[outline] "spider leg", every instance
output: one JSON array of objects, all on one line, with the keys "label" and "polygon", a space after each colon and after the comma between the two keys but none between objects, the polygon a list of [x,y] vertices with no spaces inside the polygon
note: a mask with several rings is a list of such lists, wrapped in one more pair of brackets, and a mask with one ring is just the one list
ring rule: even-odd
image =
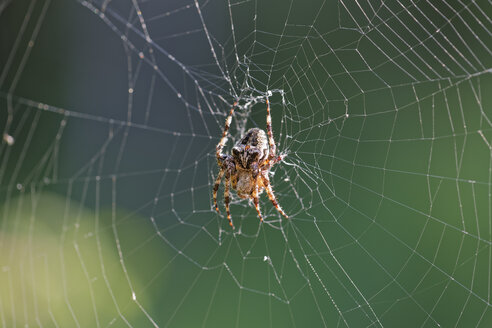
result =
[{"label": "spider leg", "polygon": [[215,184],[213,190],[213,198],[214,204],[216,211],[220,213],[219,208],[217,204],[217,192],[225,170],[222,168],[221,168],[215,181]]},{"label": "spider leg", "polygon": [[224,129],[221,140],[219,142],[216,147],[216,155],[217,159],[220,163],[222,155],[222,150],[225,145],[227,141],[227,133],[231,123],[234,110],[234,109],[237,104],[237,102],[235,102],[230,110],[230,112],[226,120]]},{"label": "spider leg", "polygon": [[281,161],[285,158],[286,155],[284,153],[283,155],[279,155],[275,157],[271,160],[271,166],[272,166]]},{"label": "spider leg", "polygon": [[250,168],[252,173],[252,178],[256,180],[258,176],[259,172],[259,166],[257,162],[254,162],[250,164]]},{"label": "spider leg", "polygon": [[258,192],[258,186],[257,184],[252,194],[253,202],[256,210],[260,219],[260,221],[263,221],[263,217],[262,217],[259,205]]},{"label": "spider leg", "polygon": [[267,109],[267,117],[266,119],[267,131],[269,142],[270,151],[269,158],[271,159],[276,157],[276,147],[273,135],[272,128],[272,123],[270,110],[270,106],[268,98],[266,99]]},{"label": "spider leg", "polygon": [[277,163],[281,161],[285,158],[285,155],[279,155],[273,158],[267,158],[260,166],[262,170],[264,170],[270,168]]},{"label": "spider leg", "polygon": [[230,204],[229,188],[230,184],[230,173],[228,172],[226,173],[225,184],[224,197],[225,201],[225,205],[227,216],[227,218],[231,227],[234,229],[234,227],[232,223],[231,217],[229,204]]},{"label": "spider leg", "polygon": [[271,186],[268,176],[265,174],[266,175],[262,175],[263,183],[264,186],[268,196],[270,200],[280,214],[282,214],[285,218],[289,218],[285,212],[282,209],[278,203]]}]

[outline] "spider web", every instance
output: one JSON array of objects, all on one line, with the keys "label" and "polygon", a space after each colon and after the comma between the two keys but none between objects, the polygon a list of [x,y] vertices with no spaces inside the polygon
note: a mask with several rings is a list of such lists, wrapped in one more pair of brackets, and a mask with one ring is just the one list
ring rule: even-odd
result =
[{"label": "spider web", "polygon": [[[0,3],[0,107],[3,142],[0,147],[0,321],[2,326],[117,327],[489,327],[492,323],[491,293],[492,259],[492,99],[487,93],[491,86],[491,7],[488,1],[227,1],[89,1],[32,0]],[[230,106],[238,101],[226,150],[251,127],[266,128],[266,98],[271,102],[274,135],[278,150],[286,158],[272,169],[271,181],[279,203],[291,219],[282,218],[263,193],[260,204],[265,221],[261,224],[251,203],[232,194],[231,212],[235,227],[232,231],[223,215],[214,212],[211,194],[217,171],[215,152]],[[219,205],[223,213],[223,185],[219,190]]]}]

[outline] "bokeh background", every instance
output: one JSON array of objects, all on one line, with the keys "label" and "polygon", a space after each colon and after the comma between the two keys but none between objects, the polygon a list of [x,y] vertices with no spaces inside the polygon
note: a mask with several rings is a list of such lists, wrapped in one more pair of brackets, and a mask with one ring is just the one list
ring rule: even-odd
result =
[{"label": "bokeh background", "polygon": [[[5,0],[0,2],[0,125],[3,139],[0,148],[0,324],[5,327],[37,326],[52,327],[489,327],[492,323],[491,295],[492,231],[492,145],[490,5],[482,1],[460,2],[296,1],[127,1]],[[260,223],[251,204],[234,196],[231,209],[236,229],[231,231],[224,216],[213,211],[211,193],[217,170],[214,151],[232,102],[238,101],[227,150],[249,127],[265,128],[266,98],[271,100],[275,139],[286,159],[273,169],[272,181],[278,200],[291,219],[282,219],[264,194],[261,203],[266,222]],[[223,211],[222,186],[218,202]]]}]

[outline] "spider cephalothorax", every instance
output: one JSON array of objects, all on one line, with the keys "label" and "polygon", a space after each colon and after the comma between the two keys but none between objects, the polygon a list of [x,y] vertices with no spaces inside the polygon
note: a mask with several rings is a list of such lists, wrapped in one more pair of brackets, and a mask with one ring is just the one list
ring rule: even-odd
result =
[{"label": "spider cephalothorax", "polygon": [[225,125],[222,137],[216,149],[216,155],[219,167],[219,171],[213,191],[214,204],[217,211],[219,211],[217,203],[217,192],[224,173],[225,175],[225,184],[224,196],[227,215],[231,227],[233,227],[229,207],[230,200],[229,193],[230,184],[240,198],[248,198],[252,199],[261,221],[262,217],[260,210],[258,197],[265,189],[269,198],[278,211],[284,216],[288,218],[284,211],[279,206],[270,184],[269,173],[272,166],[284,158],[281,156],[277,156],[271,125],[271,120],[269,102],[267,98],[267,133],[259,128],[255,128],[249,129],[246,133],[235,145],[232,150],[232,155],[221,154],[227,140],[227,132],[229,128],[236,103],[231,109]]}]

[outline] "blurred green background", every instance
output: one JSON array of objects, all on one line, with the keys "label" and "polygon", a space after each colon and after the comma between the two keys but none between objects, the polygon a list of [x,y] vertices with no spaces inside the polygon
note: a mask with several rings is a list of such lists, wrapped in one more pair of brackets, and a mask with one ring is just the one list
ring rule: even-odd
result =
[{"label": "blurred green background", "polygon": [[[479,1],[467,3],[395,3],[316,1],[115,1],[9,0],[0,2],[0,125],[3,137],[0,152],[0,324],[5,327],[109,327],[490,327],[492,323],[491,297],[492,229],[492,146],[490,7]],[[265,100],[270,90],[274,135],[285,160],[275,167],[272,183],[280,204],[291,218],[283,220],[263,194],[261,204],[266,220],[261,225],[251,204],[233,197],[231,209],[236,230],[232,231],[224,217],[213,212],[211,194],[217,170],[214,151],[232,102],[239,100],[228,146],[252,126],[265,128]],[[223,186],[218,201],[223,210]]]}]

